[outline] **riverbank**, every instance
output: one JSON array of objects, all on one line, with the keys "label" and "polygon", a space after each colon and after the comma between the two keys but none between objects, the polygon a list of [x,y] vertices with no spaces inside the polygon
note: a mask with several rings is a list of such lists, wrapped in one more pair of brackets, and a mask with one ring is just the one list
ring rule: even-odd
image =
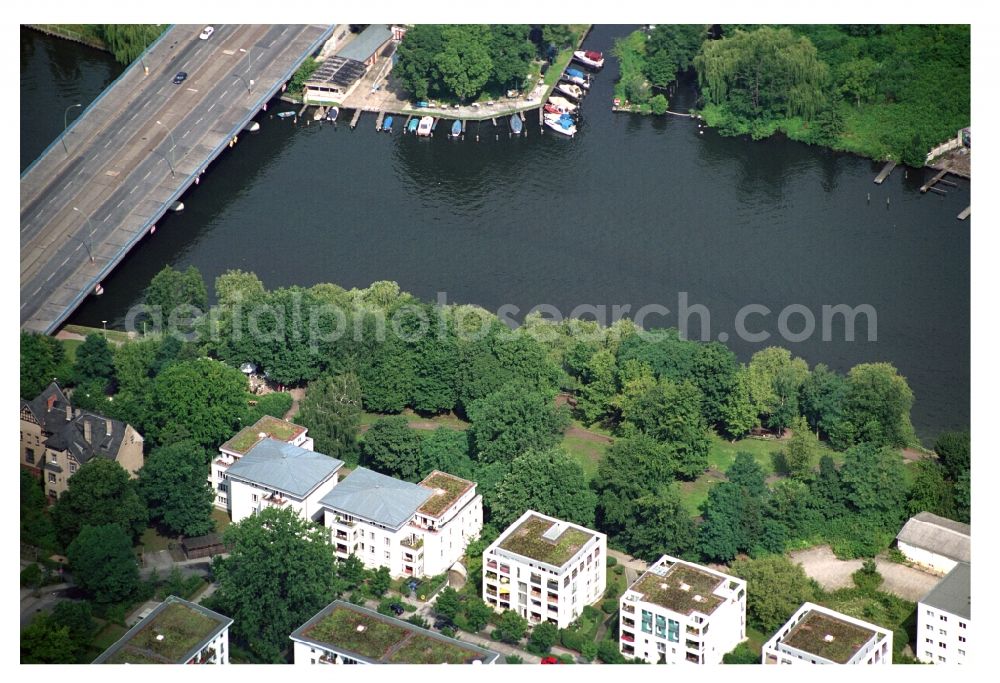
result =
[{"label": "riverbank", "polygon": [[96,33],[98,25],[77,25],[71,24],[67,25],[57,24],[24,24],[29,28],[51,36],[75,42],[107,52],[111,52],[107,45]]},{"label": "riverbank", "polygon": [[[807,89],[813,111],[811,116],[776,116],[769,112],[786,111],[789,94],[768,79],[759,84],[761,102],[755,104],[747,101],[747,86],[738,68],[707,71],[708,45],[716,48],[737,36],[746,38],[756,32],[742,33],[726,26],[716,27],[723,37],[714,40],[704,33],[698,52],[700,74],[715,73],[704,83],[698,82],[699,100],[693,111],[722,136],[749,136],[758,141],[780,132],[792,140],[881,161],[892,161],[922,168],[929,150],[950,139],[970,122],[969,39],[967,27],[943,26],[871,26],[864,32],[833,25],[805,25],[783,30],[787,41],[803,41],[823,76],[811,85],[796,85]],[[638,30],[615,42],[614,52],[620,63],[621,77],[615,87],[615,110],[641,114],[664,113],[668,103],[652,101],[668,94],[650,83],[652,73],[663,79],[663,65],[655,62],[658,56],[646,54],[663,26],[654,31]],[[733,44],[727,59],[754,59]],[[793,70],[791,53],[780,56],[776,63]],[[948,49],[934,50],[930,46],[936,42],[948,45]],[[876,58],[887,53],[898,55],[892,61]],[[762,112],[751,118],[745,113],[752,109]],[[721,69],[721,56],[715,58],[716,70]]]}]

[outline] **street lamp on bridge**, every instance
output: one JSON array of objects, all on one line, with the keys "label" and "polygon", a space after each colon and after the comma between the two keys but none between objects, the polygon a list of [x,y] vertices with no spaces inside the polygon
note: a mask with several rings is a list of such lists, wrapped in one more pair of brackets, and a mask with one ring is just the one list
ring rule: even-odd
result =
[{"label": "street lamp on bridge", "polygon": [[168,150],[169,154],[167,158],[168,164],[170,167],[171,175],[175,176],[174,165],[170,157],[172,156],[174,147],[176,147],[173,134],[171,129],[160,121],[156,119],[156,124],[164,127],[167,131],[170,137],[172,148]]},{"label": "street lamp on bridge", "polygon": [[76,108],[82,107],[83,105],[79,103],[68,106],[64,113],[64,132],[61,139],[65,150],[68,155],[68,148],[65,140],[66,134],[66,130],[68,127],[68,113],[71,109]]},{"label": "street lamp on bridge", "polygon": [[[87,238],[79,238],[83,243],[87,250],[91,263],[95,263],[95,259],[90,246],[90,236]],[[74,206],[72,210],[84,216],[87,221],[88,227],[92,228],[91,236],[95,230],[96,231],[89,216],[76,207]]]}]

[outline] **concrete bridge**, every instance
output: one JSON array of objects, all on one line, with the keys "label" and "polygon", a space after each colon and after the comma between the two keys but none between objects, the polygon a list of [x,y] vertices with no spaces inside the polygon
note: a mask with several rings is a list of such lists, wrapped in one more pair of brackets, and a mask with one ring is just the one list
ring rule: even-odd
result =
[{"label": "concrete bridge", "polygon": [[[21,176],[20,197],[21,329],[52,334],[140,240],[151,232],[162,216],[281,88],[307,56],[315,52],[332,33],[334,25],[218,25],[209,40],[199,40],[203,26],[171,26],[55,140]],[[182,70],[189,75],[182,84],[173,84],[174,76]]]}]

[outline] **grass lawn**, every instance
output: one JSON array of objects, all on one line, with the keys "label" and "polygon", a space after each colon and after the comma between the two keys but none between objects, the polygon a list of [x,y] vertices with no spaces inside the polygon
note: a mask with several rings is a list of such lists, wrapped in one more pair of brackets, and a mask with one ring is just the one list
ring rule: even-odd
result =
[{"label": "grass lawn", "polygon": [[[430,417],[424,417],[415,413],[411,410],[407,409],[400,414],[409,422],[430,422],[440,426],[458,430],[463,430],[469,427],[470,423],[459,418],[451,413],[447,414],[437,415]],[[374,413],[365,411],[360,415],[360,425],[370,425],[382,418],[392,416],[387,414]]]},{"label": "grass lawn", "polygon": [[155,552],[169,549],[169,544],[178,540],[161,535],[157,529],[149,527],[142,534],[140,541],[145,552]]},{"label": "grass lawn", "polygon": [[[768,475],[776,474],[773,454],[782,450],[788,442],[771,439],[763,439],[745,438],[732,443],[713,433],[709,454],[709,466],[724,472],[735,460],[737,452],[749,452]],[[832,450],[825,442],[819,442],[819,456],[830,455],[838,465],[843,463],[844,458],[843,453]]]},{"label": "grass lawn", "polygon": [[562,447],[568,456],[582,467],[587,483],[595,478],[599,463],[606,453],[610,444],[594,441],[575,435],[565,435],[561,443]]},{"label": "grass lawn", "polygon": [[105,331],[103,328],[88,327],[77,325],[66,325],[62,329],[68,332],[85,336],[92,334],[106,334],[108,341],[117,344],[121,344],[129,341],[128,333],[122,331],[109,329]]},{"label": "grass lawn", "polygon": [[71,364],[75,363],[76,351],[83,342],[82,340],[70,339],[59,340],[63,347],[65,354],[66,361]]},{"label": "grass lawn", "polygon": [[229,516],[225,511],[213,507],[212,516],[216,523],[216,531],[221,535],[231,523]]}]

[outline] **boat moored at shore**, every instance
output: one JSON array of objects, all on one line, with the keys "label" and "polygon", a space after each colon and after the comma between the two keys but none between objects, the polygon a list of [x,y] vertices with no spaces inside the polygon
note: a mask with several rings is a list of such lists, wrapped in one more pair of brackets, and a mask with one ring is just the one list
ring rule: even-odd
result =
[{"label": "boat moored at shore", "polygon": [[523,122],[521,119],[519,114],[513,114],[510,118],[510,122],[511,130],[513,134],[518,135],[522,133],[523,127]]},{"label": "boat moored at shore", "polygon": [[570,83],[561,82],[556,86],[556,90],[569,97],[577,101],[583,98],[583,90],[577,85]]},{"label": "boat moored at shore", "polygon": [[603,53],[596,51],[574,51],[574,58],[580,63],[590,68],[599,69],[603,67],[604,63],[604,58]]},{"label": "boat moored at shore", "polygon": [[433,129],[434,119],[432,116],[425,116],[420,119],[416,132],[418,136],[426,137],[430,137]]},{"label": "boat moored at shore", "polygon": [[573,137],[577,131],[576,126],[571,116],[564,114],[558,116],[550,114],[544,114],[544,124],[556,132],[569,137]]}]

